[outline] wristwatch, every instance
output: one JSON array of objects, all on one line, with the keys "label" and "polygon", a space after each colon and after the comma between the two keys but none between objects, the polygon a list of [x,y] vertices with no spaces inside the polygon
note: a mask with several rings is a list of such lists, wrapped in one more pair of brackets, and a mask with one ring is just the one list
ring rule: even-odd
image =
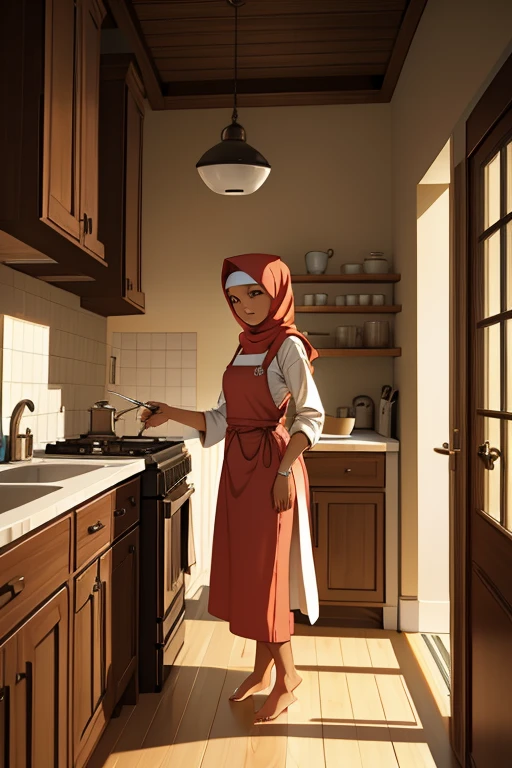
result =
[{"label": "wristwatch", "polygon": [[278,470],[277,474],[281,475],[285,477],[289,477],[293,471],[290,469],[286,471],[282,471]]}]

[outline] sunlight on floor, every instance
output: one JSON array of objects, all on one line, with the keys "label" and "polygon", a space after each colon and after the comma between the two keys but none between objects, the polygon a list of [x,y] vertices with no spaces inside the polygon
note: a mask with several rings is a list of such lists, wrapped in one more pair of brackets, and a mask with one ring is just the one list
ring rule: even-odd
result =
[{"label": "sunlight on floor", "polygon": [[450,749],[447,731],[408,643],[400,633],[378,630],[359,630],[299,625],[292,642],[297,667],[303,678],[297,701],[274,722],[261,726],[253,725],[254,712],[261,707],[268,690],[239,703],[230,702],[228,696],[244,679],[254,660],[255,642],[232,636],[226,623],[209,619],[204,600],[191,604],[186,625],[186,641],[161,695],[149,694],[142,696],[137,707],[124,708],[119,719],[110,724],[88,768],[339,768],[453,768],[456,764]]}]

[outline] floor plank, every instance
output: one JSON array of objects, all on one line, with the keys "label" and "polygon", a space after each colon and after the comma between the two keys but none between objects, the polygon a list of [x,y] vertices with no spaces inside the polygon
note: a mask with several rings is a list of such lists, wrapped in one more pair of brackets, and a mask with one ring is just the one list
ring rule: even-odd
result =
[{"label": "floor plank", "polygon": [[288,711],[288,734],[286,768],[326,768],[321,719],[322,714],[321,709],[318,671],[299,669],[303,666],[312,667],[317,667],[317,655],[315,637],[311,636],[297,636],[292,639],[292,646],[295,662],[303,681],[296,690],[298,701],[291,706]]},{"label": "floor plank", "polygon": [[373,629],[345,629],[299,625],[292,644],[296,664],[303,681],[297,690],[298,701],[274,722],[259,726],[253,725],[254,712],[262,705],[270,689],[242,702],[229,702],[229,696],[253,667],[256,642],[231,635],[228,625],[207,615],[207,589],[195,601],[186,621],[186,640],[161,694],[142,694],[138,707],[124,707],[119,718],[111,722],[87,768],[300,768],[454,768],[457,764],[449,745],[446,721],[441,715],[408,639],[399,633]]}]

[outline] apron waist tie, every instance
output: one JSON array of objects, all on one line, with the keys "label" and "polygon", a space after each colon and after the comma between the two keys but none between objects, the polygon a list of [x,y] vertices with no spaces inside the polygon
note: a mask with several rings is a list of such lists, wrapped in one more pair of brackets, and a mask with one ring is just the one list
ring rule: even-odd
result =
[{"label": "apron waist tie", "polygon": [[[260,420],[242,419],[240,420],[227,422],[225,455],[229,450],[235,436],[238,441],[242,455],[246,461],[253,461],[263,447],[263,465],[267,468],[271,466],[273,448],[276,444],[273,437],[273,433],[281,423],[279,421],[271,420]],[[242,444],[241,434],[246,434],[253,432],[261,432],[261,439],[255,452],[251,455],[247,455]]]}]

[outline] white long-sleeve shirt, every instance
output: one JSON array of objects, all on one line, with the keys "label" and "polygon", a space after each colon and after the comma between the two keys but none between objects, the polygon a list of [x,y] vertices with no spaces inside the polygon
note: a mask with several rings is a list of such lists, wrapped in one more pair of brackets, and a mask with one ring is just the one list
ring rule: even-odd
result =
[{"label": "white long-sleeve shirt", "polygon": [[[310,371],[309,362],[302,342],[298,337],[288,336],[282,344],[267,370],[267,378],[270,392],[276,407],[280,406],[289,392],[295,403],[296,413],[289,431],[291,435],[300,431],[306,434],[311,446],[318,442],[323,427],[325,412],[317,388]],[[206,428],[203,444],[205,448],[213,446],[225,437],[226,429],[226,403],[224,394],[222,391],[216,407],[205,412]],[[257,367],[263,363],[266,353],[255,355],[238,354],[232,365]]]}]

